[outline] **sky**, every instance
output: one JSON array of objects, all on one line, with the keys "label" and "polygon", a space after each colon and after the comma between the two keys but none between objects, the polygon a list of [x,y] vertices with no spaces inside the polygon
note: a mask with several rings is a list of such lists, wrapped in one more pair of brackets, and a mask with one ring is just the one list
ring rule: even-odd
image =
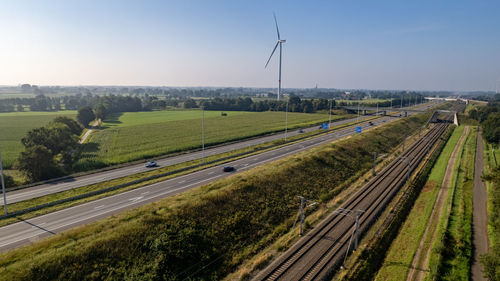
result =
[{"label": "sky", "polygon": [[277,87],[279,56],[276,52],[267,68],[263,68],[277,40],[273,16],[276,13],[282,39],[288,40],[283,45],[282,86],[286,88],[312,88],[373,89],[473,91],[478,90],[494,91],[500,76],[500,1],[421,0],[417,1],[391,0],[296,1],[190,0],[169,1],[85,0],[45,1],[0,0],[0,85],[17,85],[23,83],[42,85],[204,86],[223,87]]}]

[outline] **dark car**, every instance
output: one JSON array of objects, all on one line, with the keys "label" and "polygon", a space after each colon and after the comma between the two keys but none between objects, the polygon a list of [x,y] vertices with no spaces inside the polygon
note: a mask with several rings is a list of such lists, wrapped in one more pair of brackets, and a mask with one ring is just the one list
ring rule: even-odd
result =
[{"label": "dark car", "polygon": [[371,126],[375,125],[374,124],[374,123],[370,121],[369,124]]},{"label": "dark car", "polygon": [[224,172],[230,172],[235,171],[235,168],[232,166],[224,166],[223,169]]},{"label": "dark car", "polygon": [[299,129],[298,132],[299,133],[304,133],[303,129]]},{"label": "dark car", "polygon": [[148,168],[157,167],[158,165],[156,161],[150,161],[146,163],[145,166],[146,167]]}]

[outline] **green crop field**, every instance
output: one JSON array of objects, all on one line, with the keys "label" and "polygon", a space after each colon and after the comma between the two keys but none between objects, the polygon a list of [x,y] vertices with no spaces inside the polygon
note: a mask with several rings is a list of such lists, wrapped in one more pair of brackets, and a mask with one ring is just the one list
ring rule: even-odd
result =
[{"label": "green crop field", "polygon": [[4,167],[10,167],[17,157],[19,152],[23,150],[23,147],[20,141],[25,135],[31,129],[45,125],[57,116],[61,116],[62,115],[72,117],[76,117],[76,111],[59,111],[55,112],[22,112],[0,113],[0,151],[2,154],[2,158]]},{"label": "green crop field", "polygon": [[[198,110],[177,110],[175,111],[135,112],[112,115],[102,125],[102,129],[92,133],[86,145],[84,156],[79,163],[79,169],[86,169],[115,164],[162,155],[169,153],[201,147],[202,141],[201,131],[202,111]],[[228,116],[221,116],[221,111],[205,111],[205,145],[211,145],[254,136],[285,129],[285,112],[226,112]],[[289,128],[294,128],[316,124],[328,120],[329,116],[325,114],[288,113]],[[334,115],[332,121],[346,116]]]}]

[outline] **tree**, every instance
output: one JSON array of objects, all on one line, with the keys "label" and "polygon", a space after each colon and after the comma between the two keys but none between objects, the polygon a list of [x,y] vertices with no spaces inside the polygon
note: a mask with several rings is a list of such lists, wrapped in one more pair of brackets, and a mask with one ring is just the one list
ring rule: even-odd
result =
[{"label": "tree", "polygon": [[67,125],[71,131],[74,135],[79,135],[82,133],[83,129],[83,127],[76,121],[68,117],[64,116],[58,116],[51,122],[54,123],[61,123]]},{"label": "tree", "polygon": [[55,163],[54,158],[51,151],[44,146],[40,145],[34,145],[36,146],[27,147],[25,151],[21,152],[14,166],[16,168],[20,170],[25,172],[29,178],[33,181],[38,181],[46,179],[60,175],[60,171]]},{"label": "tree", "polygon": [[95,115],[97,119],[99,119],[104,120],[106,116],[107,109],[106,108],[103,104],[98,104],[95,108]]},{"label": "tree", "polygon": [[491,143],[495,143],[495,144],[500,142],[500,112],[495,112],[490,114],[489,114],[487,119],[482,123],[482,125],[484,132],[484,136],[487,141]]},{"label": "tree", "polygon": [[190,99],[187,99],[184,103],[184,108],[194,108],[198,107],[195,101],[194,100],[189,98]]},{"label": "tree", "polygon": [[88,128],[89,127],[89,123],[95,119],[95,115],[91,108],[89,106],[85,106],[78,109],[77,121],[78,120],[84,127]]}]

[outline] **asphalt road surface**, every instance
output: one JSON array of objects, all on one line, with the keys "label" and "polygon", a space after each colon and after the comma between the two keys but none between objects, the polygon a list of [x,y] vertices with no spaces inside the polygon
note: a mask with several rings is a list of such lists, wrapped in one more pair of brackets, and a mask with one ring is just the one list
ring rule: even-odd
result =
[{"label": "asphalt road surface", "polygon": [[[228,176],[235,173],[226,173],[222,171],[222,165],[192,173],[118,194],[51,213],[24,221],[5,226],[0,228],[0,252],[18,247],[73,227],[81,225],[136,207],[191,189]],[[251,156],[224,164],[235,167],[237,173],[299,152],[320,145],[354,134],[356,128],[350,127],[301,142]],[[370,126],[367,121],[361,125],[364,129],[397,119],[392,117],[384,117],[373,121],[374,125]]]}]

